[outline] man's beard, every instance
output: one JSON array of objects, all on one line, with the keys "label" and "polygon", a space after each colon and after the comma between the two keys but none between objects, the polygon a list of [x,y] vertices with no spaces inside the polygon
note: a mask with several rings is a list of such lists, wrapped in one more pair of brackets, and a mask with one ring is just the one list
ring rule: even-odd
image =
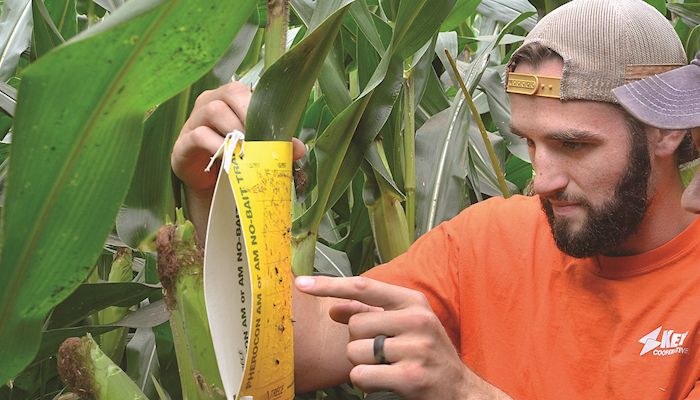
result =
[{"label": "man's beard", "polygon": [[[632,144],[626,174],[620,179],[611,199],[601,206],[596,208],[584,197],[569,196],[562,192],[548,199],[540,198],[544,210],[547,216],[556,244],[561,251],[574,257],[581,258],[603,254],[621,244],[638,230],[648,207],[648,199],[647,192],[651,168],[649,156],[644,134],[642,137],[631,137]],[[551,204],[549,199],[576,203],[588,211],[583,224],[577,232],[571,232],[570,223],[565,219],[555,217]]]}]

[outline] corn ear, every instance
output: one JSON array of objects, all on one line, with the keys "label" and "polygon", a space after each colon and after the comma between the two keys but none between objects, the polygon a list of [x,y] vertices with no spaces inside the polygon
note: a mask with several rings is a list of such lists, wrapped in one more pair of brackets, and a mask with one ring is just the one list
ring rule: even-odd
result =
[{"label": "corn ear", "polygon": [[89,334],[81,338],[74,337],[66,339],[59,349],[58,358],[58,371],[62,379],[79,397],[84,399],[93,398],[97,400],[148,400],[127,374],[122,370],[102,351]]},{"label": "corn ear", "polygon": [[185,220],[181,210],[178,210],[177,223],[164,226],[159,232],[156,241],[158,252],[158,273],[163,286],[166,305],[171,314],[170,321],[181,380],[184,399],[221,399],[225,397],[212,342],[206,311],[203,284],[203,252],[196,240],[195,229],[192,223]]}]

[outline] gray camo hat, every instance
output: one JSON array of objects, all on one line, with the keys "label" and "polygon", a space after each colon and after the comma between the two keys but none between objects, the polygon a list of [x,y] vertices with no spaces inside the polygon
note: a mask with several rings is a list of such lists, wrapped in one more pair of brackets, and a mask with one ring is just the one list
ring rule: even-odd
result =
[{"label": "gray camo hat", "polygon": [[681,42],[669,20],[652,6],[641,0],[572,0],[543,17],[527,36],[522,46],[516,53],[531,43],[538,43],[549,48],[561,56],[564,62],[563,74],[560,79],[529,74],[514,73],[513,56],[507,70],[506,90],[510,93],[559,98],[563,101],[583,100],[619,103],[613,93],[613,89],[626,83],[626,79],[637,79],[687,64],[687,56]]},{"label": "gray camo hat", "polygon": [[649,125],[663,129],[688,129],[700,126],[700,51],[691,64],[629,83],[614,89],[613,92],[622,106],[637,119]]}]

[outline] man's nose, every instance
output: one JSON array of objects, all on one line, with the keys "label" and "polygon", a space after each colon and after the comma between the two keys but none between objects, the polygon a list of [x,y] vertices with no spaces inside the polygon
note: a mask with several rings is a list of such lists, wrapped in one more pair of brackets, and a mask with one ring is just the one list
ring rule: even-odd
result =
[{"label": "man's nose", "polygon": [[534,185],[533,186],[535,192],[542,197],[552,197],[558,193],[564,191],[569,181],[568,176],[563,168],[553,159],[544,154],[537,151],[533,158],[533,167],[535,171]]}]

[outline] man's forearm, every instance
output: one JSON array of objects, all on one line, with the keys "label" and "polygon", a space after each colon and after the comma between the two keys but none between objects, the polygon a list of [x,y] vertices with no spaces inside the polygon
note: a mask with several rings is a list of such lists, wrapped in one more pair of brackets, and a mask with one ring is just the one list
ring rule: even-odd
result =
[{"label": "man's forearm", "polygon": [[202,241],[202,245],[205,243],[209,213],[212,201],[213,191],[205,193],[197,193],[194,191],[189,189],[185,189],[185,195],[187,207],[188,218],[195,226],[198,238]]}]

